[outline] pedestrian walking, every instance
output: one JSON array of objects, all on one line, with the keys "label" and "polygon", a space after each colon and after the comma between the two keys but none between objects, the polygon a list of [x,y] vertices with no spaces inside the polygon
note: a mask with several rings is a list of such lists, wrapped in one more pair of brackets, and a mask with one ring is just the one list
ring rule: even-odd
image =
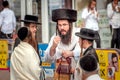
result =
[{"label": "pedestrian walking", "polygon": [[3,1],[3,3],[2,4],[4,9],[0,12],[0,38],[5,39],[12,39],[12,37],[16,32],[16,18],[14,13],[9,7],[9,2],[7,1]]}]

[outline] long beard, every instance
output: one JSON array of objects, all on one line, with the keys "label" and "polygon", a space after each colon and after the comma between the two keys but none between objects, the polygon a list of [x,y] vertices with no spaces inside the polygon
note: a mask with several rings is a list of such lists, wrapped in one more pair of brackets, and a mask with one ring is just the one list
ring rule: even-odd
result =
[{"label": "long beard", "polygon": [[65,34],[67,35],[62,35],[60,31],[58,31],[59,34],[61,38],[61,42],[67,45],[71,42],[71,29],[69,29],[69,31]]},{"label": "long beard", "polygon": [[33,33],[30,33],[29,38],[28,44],[29,43],[37,52],[37,40],[35,36],[31,35]]}]

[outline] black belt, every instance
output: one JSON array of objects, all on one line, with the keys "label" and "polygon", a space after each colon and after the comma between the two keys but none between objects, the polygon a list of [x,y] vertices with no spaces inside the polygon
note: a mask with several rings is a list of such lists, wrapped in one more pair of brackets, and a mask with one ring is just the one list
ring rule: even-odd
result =
[{"label": "black belt", "polygon": [[0,38],[7,39],[11,39],[12,38],[12,34],[6,34],[2,32],[0,34]]}]

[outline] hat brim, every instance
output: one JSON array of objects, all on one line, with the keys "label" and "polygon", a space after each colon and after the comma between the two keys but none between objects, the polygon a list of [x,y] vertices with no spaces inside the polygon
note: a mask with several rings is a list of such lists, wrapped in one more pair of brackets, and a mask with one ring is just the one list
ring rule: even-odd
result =
[{"label": "hat brim", "polygon": [[85,35],[80,35],[80,33],[78,32],[76,32],[75,35],[82,38],[86,39],[95,40],[96,38],[84,36]]},{"label": "hat brim", "polygon": [[26,22],[38,24],[42,24],[41,23],[35,22],[36,21],[26,20],[19,20],[22,22]]}]

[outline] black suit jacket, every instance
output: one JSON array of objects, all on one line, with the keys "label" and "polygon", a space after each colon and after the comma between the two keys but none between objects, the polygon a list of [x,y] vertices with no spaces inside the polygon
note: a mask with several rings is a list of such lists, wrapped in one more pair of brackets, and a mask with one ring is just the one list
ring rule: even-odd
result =
[{"label": "black suit jacket", "polygon": [[92,47],[94,46],[91,46],[87,48],[83,54],[83,56],[86,55],[93,55],[99,63],[99,60],[96,52],[94,48]]}]

